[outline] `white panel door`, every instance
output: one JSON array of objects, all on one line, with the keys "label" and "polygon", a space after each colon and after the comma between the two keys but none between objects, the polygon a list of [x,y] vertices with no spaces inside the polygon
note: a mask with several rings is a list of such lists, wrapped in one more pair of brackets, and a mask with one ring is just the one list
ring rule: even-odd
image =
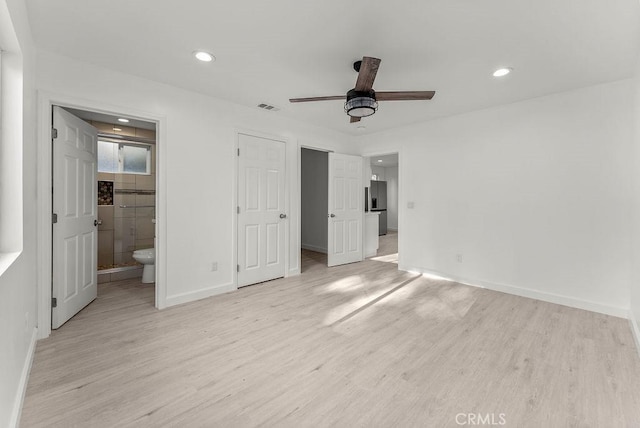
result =
[{"label": "white panel door", "polygon": [[333,153],[329,153],[329,180],[328,233],[328,266],[333,266],[356,262],[363,260],[362,237],[364,209],[363,210],[364,190],[362,183],[362,165],[363,161],[361,157]]},{"label": "white panel door", "polygon": [[53,126],[57,131],[57,138],[53,138],[53,212],[58,221],[53,224],[53,272],[52,295],[57,305],[52,308],[52,329],[58,328],[97,297],[97,182],[96,178],[97,164],[97,129],[59,107],[54,107]]},{"label": "white panel door", "polygon": [[238,202],[238,227],[237,231],[238,253],[238,286],[240,287],[281,277],[285,275],[285,228],[287,223],[285,208],[285,142],[273,140],[248,135],[239,134]]}]

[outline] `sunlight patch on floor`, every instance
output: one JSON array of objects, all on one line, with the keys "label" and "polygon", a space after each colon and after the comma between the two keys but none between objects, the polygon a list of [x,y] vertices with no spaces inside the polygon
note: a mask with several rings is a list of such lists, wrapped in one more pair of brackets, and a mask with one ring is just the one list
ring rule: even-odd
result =
[{"label": "sunlight patch on floor", "polygon": [[370,302],[371,298],[366,296],[364,296],[352,300],[348,302],[338,306],[329,311],[325,317],[323,323],[326,326],[332,325],[342,319],[355,312],[366,305]]},{"label": "sunlight patch on floor", "polygon": [[339,306],[330,311],[325,318],[324,325],[329,325],[342,322],[350,319],[357,315],[360,315],[363,311],[372,312],[371,309],[376,310],[375,306],[382,301],[392,298],[398,293],[403,293],[403,288],[417,279],[421,277],[419,275],[408,279],[401,283],[385,291],[380,290],[381,294],[374,298],[370,296],[365,296]]},{"label": "sunlight patch on floor", "polygon": [[337,280],[323,287],[320,291],[320,293],[348,293],[362,288],[364,284],[363,280],[360,275],[353,275]]},{"label": "sunlight patch on floor", "polygon": [[424,273],[422,273],[422,276],[425,278],[434,280],[451,282],[455,282],[455,281],[449,278],[442,277],[434,274]]},{"label": "sunlight patch on floor", "polygon": [[370,260],[383,262],[387,263],[391,263],[398,264],[398,253],[393,253],[395,254],[391,254],[382,256],[375,257],[371,257]]},{"label": "sunlight patch on floor", "polygon": [[418,283],[415,282],[406,284],[408,285],[403,287],[398,289],[393,292],[388,294],[382,299],[378,302],[381,305],[395,305],[404,304],[405,301],[411,300],[414,295],[418,290]]}]

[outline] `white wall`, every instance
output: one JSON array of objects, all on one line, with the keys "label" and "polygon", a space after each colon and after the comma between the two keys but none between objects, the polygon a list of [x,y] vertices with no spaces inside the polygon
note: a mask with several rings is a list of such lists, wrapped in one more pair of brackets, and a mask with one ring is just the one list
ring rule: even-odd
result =
[{"label": "white wall", "polygon": [[385,168],[380,166],[372,165],[371,168],[372,174],[378,175],[377,176],[377,181],[385,181]]},{"label": "white wall", "polygon": [[640,56],[636,65],[636,71],[634,81],[633,93],[635,98],[635,104],[633,112],[634,138],[633,142],[634,146],[633,156],[631,156],[633,163],[633,209],[632,226],[633,234],[632,277],[630,291],[630,317],[639,352],[640,352]]},{"label": "white wall", "polygon": [[[400,219],[400,268],[435,272],[471,283],[626,317],[629,306],[631,255],[632,99],[632,82],[628,80],[610,83],[442,119],[358,139],[362,154],[400,151],[400,174],[403,185],[400,203],[414,202],[416,208],[403,210]],[[457,262],[457,254],[462,255],[462,262]]]},{"label": "white wall", "polygon": [[328,237],[328,224],[327,220],[328,200],[328,153],[320,151],[302,148],[301,153],[301,244],[303,248],[324,253],[327,253]]},{"label": "white wall", "polygon": [[398,166],[394,167],[385,167],[384,170],[385,179],[387,183],[387,226],[389,229],[398,230]]},{"label": "white wall", "polygon": [[9,268],[0,275],[0,426],[7,427],[15,424],[19,416],[20,406],[35,340],[36,316],[36,277],[35,273],[36,257],[36,168],[35,120],[36,116],[35,66],[36,62],[34,45],[31,39],[24,2],[17,0],[0,0],[0,24],[3,35],[8,30],[6,20],[10,15],[22,58],[12,58],[22,62],[23,79],[22,120],[22,185],[19,190],[22,198],[22,252]]},{"label": "white wall", "polygon": [[[38,57],[38,85],[41,90],[85,100],[90,104],[109,105],[113,111],[140,111],[165,118],[166,127],[163,131],[168,145],[164,153],[159,147],[158,156],[166,162],[165,169],[158,174],[164,179],[158,192],[166,192],[167,304],[177,303],[225,290],[232,284],[235,267],[233,263],[235,205],[234,204],[235,146],[236,130],[250,130],[287,139],[287,187],[291,196],[289,200],[289,268],[292,273],[299,271],[299,203],[298,170],[299,145],[318,147],[345,153],[354,151],[345,142],[344,136],[287,119],[278,114],[244,107],[159,83],[94,66],[53,54],[41,52]],[[210,271],[211,261],[218,261],[218,272]]]}]

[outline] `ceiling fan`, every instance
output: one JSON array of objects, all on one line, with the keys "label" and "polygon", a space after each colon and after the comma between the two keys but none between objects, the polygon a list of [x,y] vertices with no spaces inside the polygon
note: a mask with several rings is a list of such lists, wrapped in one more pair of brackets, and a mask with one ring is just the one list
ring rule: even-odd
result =
[{"label": "ceiling fan", "polygon": [[377,58],[369,57],[365,57],[360,61],[356,61],[353,65],[354,69],[358,72],[358,76],[355,87],[348,91],[346,95],[317,97],[297,98],[293,98],[289,100],[292,103],[317,101],[338,100],[346,99],[344,107],[345,111],[350,117],[350,122],[352,123],[360,121],[362,117],[366,117],[374,114],[378,107],[378,101],[398,101],[421,100],[431,100],[435,94],[435,91],[413,91],[377,92],[373,89],[373,85],[381,60]]}]

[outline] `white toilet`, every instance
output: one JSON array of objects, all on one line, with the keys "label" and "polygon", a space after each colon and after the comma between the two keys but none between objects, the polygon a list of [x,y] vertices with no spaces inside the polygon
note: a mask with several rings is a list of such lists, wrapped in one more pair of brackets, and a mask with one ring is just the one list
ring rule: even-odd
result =
[{"label": "white toilet", "polygon": [[138,262],[144,265],[142,279],[142,283],[151,283],[155,282],[155,248],[151,248],[147,249],[143,249],[137,250],[133,252],[133,258]]}]

